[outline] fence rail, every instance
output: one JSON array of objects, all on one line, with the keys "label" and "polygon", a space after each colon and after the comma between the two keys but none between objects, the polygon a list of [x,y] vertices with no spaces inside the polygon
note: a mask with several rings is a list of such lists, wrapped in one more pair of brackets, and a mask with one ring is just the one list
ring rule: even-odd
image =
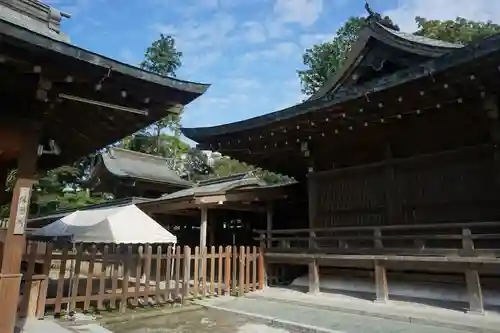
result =
[{"label": "fence rail", "polygon": [[124,312],[129,307],[164,304],[177,302],[184,303],[191,299],[227,295],[241,295],[264,287],[264,265],[262,252],[256,247],[222,247],[199,248],[163,246],[109,245],[90,245],[78,244],[73,248],[67,245],[59,246],[49,243],[29,241],[26,247],[23,263],[23,284],[19,304],[19,311],[21,316],[41,317],[48,312],[59,314],[66,311],[92,311],[117,310]]}]

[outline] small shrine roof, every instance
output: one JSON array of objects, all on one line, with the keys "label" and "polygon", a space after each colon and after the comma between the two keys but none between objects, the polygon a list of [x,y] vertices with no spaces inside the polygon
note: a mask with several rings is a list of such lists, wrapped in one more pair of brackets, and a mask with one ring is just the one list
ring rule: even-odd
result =
[{"label": "small shrine roof", "polygon": [[192,187],[192,183],[183,179],[174,171],[169,168],[167,164],[167,159],[157,156],[114,147],[109,149],[100,155],[100,159],[105,168],[111,173],[118,177],[130,178],[158,183],[163,183],[183,187]]},{"label": "small shrine roof", "polygon": [[187,197],[192,197],[208,195],[221,194],[233,190],[248,188],[253,188],[265,186],[267,183],[257,178],[250,172],[248,173],[240,173],[225,177],[221,177],[198,182],[196,185],[190,188],[165,195],[157,200],[169,200]]}]

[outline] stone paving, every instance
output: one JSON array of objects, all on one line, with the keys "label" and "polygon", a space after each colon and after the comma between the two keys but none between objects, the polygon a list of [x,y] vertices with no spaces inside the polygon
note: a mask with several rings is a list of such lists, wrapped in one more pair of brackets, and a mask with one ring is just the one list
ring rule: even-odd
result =
[{"label": "stone paving", "polygon": [[225,312],[207,309],[201,309],[201,310],[182,312],[164,315],[164,316],[142,320],[136,320],[108,326],[109,329],[117,333],[209,333],[293,333],[292,331],[281,328],[277,328],[263,323],[259,323],[258,320]]}]

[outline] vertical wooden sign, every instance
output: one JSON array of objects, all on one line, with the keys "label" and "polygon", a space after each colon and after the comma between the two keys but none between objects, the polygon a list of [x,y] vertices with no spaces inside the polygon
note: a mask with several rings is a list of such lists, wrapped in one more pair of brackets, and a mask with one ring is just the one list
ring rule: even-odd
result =
[{"label": "vertical wooden sign", "polygon": [[19,197],[17,206],[17,210],[14,222],[14,226],[13,235],[22,235],[24,234],[26,222],[29,210],[30,199],[31,191],[31,187],[20,187],[19,191]]}]

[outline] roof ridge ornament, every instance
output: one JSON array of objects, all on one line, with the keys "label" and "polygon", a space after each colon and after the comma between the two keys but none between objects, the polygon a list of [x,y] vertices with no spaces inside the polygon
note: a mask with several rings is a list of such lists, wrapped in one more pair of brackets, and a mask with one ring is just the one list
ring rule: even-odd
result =
[{"label": "roof ridge ornament", "polygon": [[367,16],[366,20],[368,24],[373,24],[377,23],[387,28],[398,31],[400,30],[398,26],[394,24],[388,16],[383,17],[380,13],[374,11],[371,7],[368,0],[365,0],[365,9],[368,14],[368,18]]}]

